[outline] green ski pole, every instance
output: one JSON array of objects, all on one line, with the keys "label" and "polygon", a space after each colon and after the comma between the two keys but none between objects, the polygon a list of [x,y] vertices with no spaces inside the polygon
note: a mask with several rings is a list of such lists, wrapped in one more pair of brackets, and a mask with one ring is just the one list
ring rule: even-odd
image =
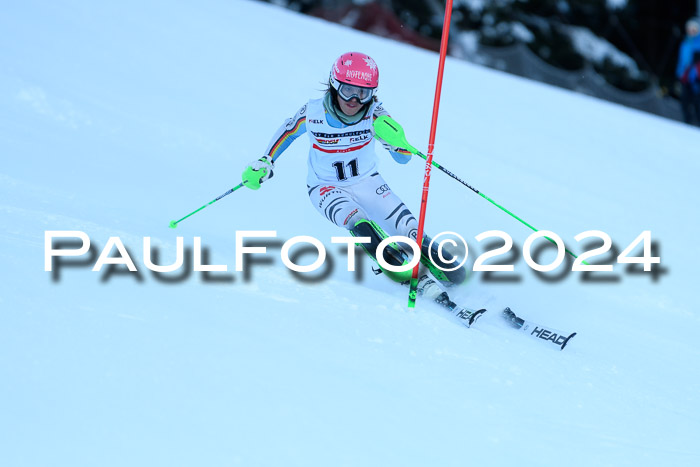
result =
[{"label": "green ski pole", "polygon": [[[379,116],[374,123],[374,127],[376,135],[383,140],[393,146],[404,148],[416,155],[427,160],[427,157],[407,141],[404,130],[395,120],[388,116]],[[492,204],[534,231],[539,232],[536,228],[493,200],[452,173],[433,160],[432,165],[459,182]],[[565,252],[575,258],[579,257],[565,247]],[[554,240],[548,237],[544,237],[552,243],[557,244]],[[585,260],[583,264],[589,264]]]},{"label": "green ski pole", "polygon": [[210,205],[230,194],[242,187],[243,187],[245,182],[243,182],[229,190],[203,206],[180,219],[176,221],[174,220],[170,221],[169,227],[175,229],[179,223]]}]

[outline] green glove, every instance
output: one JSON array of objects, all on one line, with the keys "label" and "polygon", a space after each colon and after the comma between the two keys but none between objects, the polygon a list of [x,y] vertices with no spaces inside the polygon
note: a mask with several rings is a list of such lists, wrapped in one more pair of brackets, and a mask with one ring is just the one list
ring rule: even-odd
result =
[{"label": "green glove", "polygon": [[249,188],[255,190],[259,189],[262,183],[273,176],[274,165],[270,156],[266,155],[248,165],[242,174],[242,180],[244,185]]}]

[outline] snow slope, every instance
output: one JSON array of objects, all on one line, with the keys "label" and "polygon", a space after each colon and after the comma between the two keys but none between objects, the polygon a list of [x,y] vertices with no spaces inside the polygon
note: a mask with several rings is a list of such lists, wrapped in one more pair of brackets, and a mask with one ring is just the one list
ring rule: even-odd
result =
[{"label": "snow slope", "polygon": [[[240,190],[171,229],[166,226],[237,184],[244,164],[260,155],[275,128],[309,98],[319,96],[332,59],[348,49],[372,54],[381,68],[380,96],[416,147],[426,147],[438,56],[260,3],[210,1],[198,2],[14,2],[0,14],[0,155],[0,269],[0,466],[305,465],[697,465],[700,427],[699,318],[694,301],[700,252],[693,235],[699,228],[696,174],[700,168],[700,132],[684,125],[455,60],[447,61],[435,155],[437,161],[535,226],[556,232],[577,252],[585,251],[572,237],[591,228],[607,232],[621,251],[643,230],[651,230],[666,272],[656,281],[616,265],[611,281],[585,282],[574,272],[553,283],[541,279],[520,259],[515,262],[515,282],[486,282],[480,273],[452,294],[468,306],[487,306],[490,311],[474,329],[463,329],[431,303],[406,311],[406,290],[372,274],[365,260],[361,282],[342,268],[343,256],[329,238],[343,234],[314,211],[305,193],[307,141],[298,141],[280,158],[275,178],[258,191]],[[434,170],[426,226],[428,232],[457,231],[469,241],[471,262],[485,249],[473,237],[490,229],[504,230],[520,248],[531,231],[445,175]],[[254,265],[248,282],[235,270],[235,231],[276,229],[278,241],[304,234],[319,237],[337,261],[330,277],[312,284],[295,279],[281,263],[278,249],[270,248],[271,265]],[[43,269],[46,230],[84,230],[99,254],[109,237],[119,237],[132,254],[140,274],[91,272],[96,256],[55,275]],[[214,282],[192,272],[169,283],[145,270],[142,241],[151,236],[164,264],[174,261],[178,234],[189,248],[201,236],[210,263],[229,266]],[[507,328],[497,312],[507,304],[530,320],[579,334],[562,353]],[[418,213],[423,161],[398,166],[382,153],[382,170],[393,190]]]}]

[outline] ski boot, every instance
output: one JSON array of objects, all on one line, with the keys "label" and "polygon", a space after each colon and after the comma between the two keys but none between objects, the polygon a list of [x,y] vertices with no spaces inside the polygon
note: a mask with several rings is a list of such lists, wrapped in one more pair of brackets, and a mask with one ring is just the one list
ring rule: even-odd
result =
[{"label": "ski boot", "polygon": [[486,312],[486,309],[473,310],[456,304],[450,299],[448,294],[440,288],[438,284],[425,273],[419,279],[416,289],[419,295],[430,299],[449,310],[454,316],[461,320],[462,324],[469,327]]}]

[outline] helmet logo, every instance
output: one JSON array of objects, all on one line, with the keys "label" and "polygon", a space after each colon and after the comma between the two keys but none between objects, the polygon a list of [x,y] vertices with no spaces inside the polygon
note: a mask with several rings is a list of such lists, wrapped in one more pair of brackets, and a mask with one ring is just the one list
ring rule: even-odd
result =
[{"label": "helmet logo", "polygon": [[364,60],[366,64],[372,71],[376,70],[377,66],[375,62],[371,57],[366,57],[368,58],[364,58]]},{"label": "helmet logo", "polygon": [[353,62],[352,60],[347,60],[342,64],[345,66],[351,66]]},{"label": "helmet logo", "polygon": [[372,77],[372,74],[367,72],[362,72],[354,70],[346,70],[346,78],[357,79],[365,81],[371,81]]}]

